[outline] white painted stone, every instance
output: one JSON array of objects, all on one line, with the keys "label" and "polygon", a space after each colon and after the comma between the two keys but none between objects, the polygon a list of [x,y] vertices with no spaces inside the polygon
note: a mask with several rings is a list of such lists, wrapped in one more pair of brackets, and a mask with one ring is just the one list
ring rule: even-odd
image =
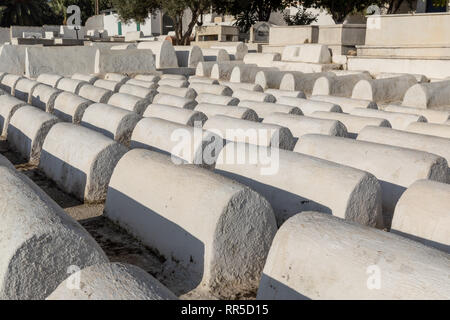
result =
[{"label": "white painted stone", "polygon": [[331,70],[329,71],[337,76],[344,76],[349,75],[362,74],[362,73],[372,76],[368,71],[364,70]]},{"label": "white painted stone", "polygon": [[124,83],[131,79],[126,75],[121,73],[111,72],[109,72],[105,74],[104,79],[106,80],[118,82]]},{"label": "white painted stone", "polygon": [[137,80],[148,82],[153,82],[157,83],[160,79],[160,75],[154,74],[139,74],[135,76],[134,79]]},{"label": "white painted stone", "polygon": [[54,104],[52,113],[56,116],[63,121],[67,122],[71,122],[75,124],[79,124],[87,107],[93,103],[92,101],[85,99],[74,94],[69,92],[61,92],[57,97]]},{"label": "white painted stone", "polygon": [[230,76],[230,82],[243,83],[255,83],[256,76],[259,71],[278,71],[278,69],[274,68],[262,68],[254,65],[238,64],[233,69]]},{"label": "white painted stone", "polygon": [[223,81],[219,81],[220,85],[226,86],[232,89],[232,91],[236,91],[242,89],[252,91],[260,92],[264,92],[263,88],[260,85],[251,83],[242,83]]},{"label": "white painted stone", "polygon": [[155,104],[159,104],[172,106],[180,108],[190,109],[194,109],[197,104],[195,100],[184,98],[172,95],[166,94],[162,94],[160,93],[154,97],[153,102]]},{"label": "white painted stone", "polygon": [[277,61],[272,62],[272,66],[282,71],[296,71],[306,73],[314,73],[329,72],[333,72],[342,68],[342,65],[332,63],[328,64],[321,64],[305,62],[299,62]]},{"label": "white painted stone", "polygon": [[114,93],[110,98],[107,103],[107,104],[137,113],[138,115],[142,115],[147,108],[151,103],[150,99],[145,99],[135,96],[127,94],[121,93]]},{"label": "white painted stone", "polygon": [[127,73],[150,72],[155,71],[155,59],[151,50],[140,50],[136,49],[120,50],[98,49],[95,56],[95,64],[94,73],[99,74],[111,72],[123,73]]},{"label": "white painted stone", "polygon": [[50,86],[43,84],[38,84],[34,89],[31,96],[30,103],[34,106],[43,110],[50,113],[54,113],[53,112],[55,101],[58,96],[62,91],[54,88]]},{"label": "white painted stone", "polygon": [[294,137],[299,138],[307,134],[321,134],[325,135],[347,137],[347,130],[344,124],[336,120],[319,119],[298,115],[275,112],[270,114],[269,114],[264,118],[263,123],[274,124],[287,128],[290,130]]},{"label": "white painted stone", "polygon": [[389,105],[384,108],[385,111],[393,112],[406,113],[411,114],[420,115],[426,118],[429,123],[441,124],[445,122],[450,119],[450,111],[438,110],[425,109],[393,105]]},{"label": "white painted stone", "polygon": [[193,45],[195,46],[174,46],[175,52],[176,54],[179,67],[181,67],[196,68],[199,62],[203,62],[204,60],[202,51],[200,47]]},{"label": "white painted stone", "polygon": [[[225,81],[229,81],[231,77],[232,72],[236,64],[232,63],[225,62],[221,62],[213,65],[211,72],[210,78],[212,79]],[[251,64],[251,66],[255,66],[257,65]]]},{"label": "white painted stone", "polygon": [[0,132],[1,136],[7,138],[7,134],[8,128],[11,118],[18,109],[28,104],[12,96],[8,95],[0,95]]},{"label": "white painted stone", "polygon": [[309,98],[312,100],[333,103],[339,105],[344,113],[349,113],[355,108],[360,108],[379,109],[376,103],[372,101],[366,100],[355,99],[343,97],[331,96],[322,95],[318,96],[314,95]]},{"label": "white painted stone", "polygon": [[246,100],[262,102],[268,102],[273,103],[277,100],[276,99],[273,95],[267,93],[261,92],[252,91],[243,89],[239,89],[234,91],[232,96],[239,99],[240,100]]},{"label": "white painted stone", "polygon": [[14,96],[19,99],[27,103],[31,103],[31,95],[36,86],[38,86],[40,83],[36,81],[23,78],[18,81],[17,82],[14,88]]},{"label": "white painted stone", "polygon": [[342,65],[345,70],[347,68],[348,58],[346,55],[333,55],[332,53],[332,59],[331,63],[335,64]]},{"label": "white painted stone", "polygon": [[230,61],[231,60],[229,55],[226,50],[222,49],[211,49],[201,48],[203,56],[205,62],[211,62],[211,61],[215,62],[219,62]]},{"label": "white painted stone", "polygon": [[125,42],[128,42],[137,41],[144,37],[144,33],[141,31],[128,31],[125,35]]},{"label": "white painted stone", "polygon": [[340,106],[332,103],[317,101],[307,99],[281,96],[277,101],[277,103],[287,105],[295,106],[301,109],[302,113],[305,115],[311,115],[317,111],[321,111],[335,113],[342,113]]},{"label": "white painted stone", "polygon": [[245,43],[241,42],[224,42],[220,45],[215,45],[211,46],[211,48],[218,49],[224,49],[230,55],[230,59],[235,60],[243,60],[243,59],[248,52],[248,47]]},{"label": "white painted stone", "polygon": [[109,99],[114,93],[112,91],[105,89],[93,86],[93,85],[86,84],[79,89],[78,95],[84,98],[92,101],[98,103],[106,103]]},{"label": "white painted stone", "polygon": [[356,138],[363,129],[368,126],[372,126],[392,128],[392,127],[388,120],[380,118],[370,117],[365,117],[341,113],[323,112],[318,111],[311,114],[311,117],[322,119],[335,120],[339,121],[343,123],[347,129],[349,138]]},{"label": "white painted stone", "polygon": [[25,75],[30,78],[35,78],[43,73],[52,73],[59,74],[63,76],[70,76],[76,73],[89,74],[95,73],[95,64],[96,48],[88,46],[48,46],[44,47],[36,46],[30,46],[26,48],[25,59]]},{"label": "white painted stone", "polygon": [[255,77],[255,84],[259,84],[264,90],[269,89],[279,89],[284,75],[291,73],[295,73],[299,75],[303,74],[301,72],[291,71],[293,72],[286,71],[264,70],[260,70],[262,71],[258,71]]},{"label": "white painted stone", "polygon": [[122,85],[122,83],[114,81],[109,80],[97,79],[99,80],[95,81],[93,85],[96,87],[102,88],[113,92],[118,92],[120,88]]},{"label": "white painted stone", "polygon": [[[116,301],[125,300],[179,300],[176,296],[157,280],[144,270],[132,265],[120,263],[106,263],[104,264],[97,264],[72,274],[70,278],[61,283],[51,295],[45,300],[92,300],[96,301],[103,300],[112,300]],[[82,279],[84,287],[70,289],[71,279]]]},{"label": "white painted stone", "polygon": [[[10,42],[3,44],[0,48],[0,69],[5,72],[15,74],[24,74],[25,72],[24,65],[25,67],[26,49],[28,46],[11,45]],[[9,41],[9,31],[7,36]]]},{"label": "white painted stone", "polygon": [[63,76],[56,74],[50,74],[46,73],[44,74],[40,74],[37,78],[36,80],[41,83],[51,86],[51,87],[56,88],[57,85],[60,80],[64,78]]},{"label": "white painted stone", "polygon": [[257,113],[259,118],[261,121],[266,117],[274,112],[278,112],[288,114],[303,115],[302,111],[298,107],[287,105],[272,103],[262,102],[258,102],[246,100],[241,100],[239,104],[240,107],[245,107],[249,108],[253,110]]},{"label": "white painted stone", "polygon": [[[372,142],[417,150],[438,155],[446,159],[449,164],[450,162],[450,139],[443,138],[434,136],[426,135],[387,128],[368,126],[363,129],[358,136],[357,140]],[[450,168],[449,171],[447,182],[450,183]]]},{"label": "white painted stone", "polygon": [[[216,171],[221,174],[247,185],[267,199],[274,209],[279,227],[290,217],[301,212],[315,210],[374,227],[383,228],[381,201],[381,186],[375,177],[369,173],[320,159],[284,150],[277,150],[240,143],[228,143],[222,150],[217,162]],[[261,154],[271,158],[276,151],[276,163],[268,164],[266,159],[262,159]],[[285,179],[295,172],[296,179]],[[245,159],[244,163],[237,160],[241,157]]]},{"label": "white painted stone", "polygon": [[193,100],[197,97],[197,91],[192,88],[183,88],[175,87],[167,85],[161,85],[163,86],[159,86],[157,90],[158,92],[159,93],[172,95]]},{"label": "white painted stone", "polygon": [[295,73],[289,73],[284,75],[281,81],[279,89],[283,90],[292,91],[302,91],[307,95],[311,95],[315,84],[316,80],[323,76],[332,75],[332,73],[320,72],[315,73],[305,73],[301,74]]},{"label": "white painted stone", "polygon": [[23,106],[16,111],[11,118],[9,123],[7,136],[9,146],[32,164],[38,164],[43,144],[49,131],[59,120],[58,118],[37,108],[30,106]]},{"label": "white painted stone", "polygon": [[374,174],[381,183],[383,195],[383,213],[386,228],[390,228],[395,207],[400,197],[407,188],[416,181],[422,179],[428,179],[441,182],[446,182],[447,178],[448,166],[447,161],[443,158],[436,155],[420,151],[374,143],[338,137],[315,135],[307,135],[302,137],[293,151],[305,154],[346,165]]},{"label": "white painted stone", "polygon": [[150,41],[142,42],[138,44],[138,49],[149,49],[152,51],[156,58],[155,60],[157,69],[172,68],[177,68],[179,67],[177,58],[175,50],[170,41],[164,40],[166,41]]},{"label": "white painted stone", "polygon": [[327,64],[331,63],[331,53],[328,46],[320,44],[303,44],[299,45],[290,45],[285,47],[282,54],[282,61],[302,62],[322,64]]},{"label": "white painted stone", "polygon": [[421,180],[416,182],[406,190],[400,199],[396,207],[392,225],[392,232],[396,233],[444,251],[450,254],[450,185],[433,181],[425,180]]},{"label": "white painted stone", "polygon": [[155,104],[151,104],[143,114],[144,117],[151,117],[158,118],[177,123],[190,126],[198,125],[202,126],[208,118],[203,112],[197,111],[172,106],[168,105]]},{"label": "white painted stone", "polygon": [[122,44],[124,45],[118,45],[112,46],[111,45],[110,50],[126,50],[137,49],[137,45],[135,44]]},{"label": "white painted stone", "polygon": [[107,263],[108,259],[99,246],[86,230],[68,215],[46,194],[28,178],[14,170],[0,166],[0,201],[2,205],[0,211],[2,218],[0,229],[1,256],[0,263],[0,300],[43,300],[63,281],[67,278],[70,266],[77,266],[82,268],[99,263]]},{"label": "white painted stone", "polygon": [[4,75],[0,83],[0,89],[1,89],[14,96],[14,89],[16,85],[19,80],[23,79],[23,77],[21,76],[16,75],[12,74],[8,74]]},{"label": "white painted stone", "polygon": [[119,92],[119,93],[123,93],[133,95],[141,98],[148,99],[152,100],[157,93],[158,93],[156,90],[134,85],[125,84],[120,87]]},{"label": "white painted stone", "polygon": [[437,124],[418,122],[414,122],[416,123],[411,123],[405,130],[405,131],[434,136],[450,139],[450,128],[448,125],[444,124]]},{"label": "white painted stone", "polygon": [[98,79],[96,76],[84,74],[76,73],[74,74],[73,74],[71,78],[75,80],[78,80],[86,82],[90,84],[94,84]]},{"label": "white painted stone", "polygon": [[267,89],[263,92],[270,94],[271,94],[276,97],[277,101],[281,98],[279,97],[288,97],[301,98],[305,99],[306,97],[306,95],[301,91],[290,91],[275,89]]},{"label": "white painted stone", "polygon": [[212,79],[204,77],[194,76],[190,76],[189,79],[190,84],[197,83],[214,84],[219,84],[219,81],[215,79]]},{"label": "white painted stone", "polygon": [[158,86],[158,84],[154,82],[148,81],[139,80],[135,79],[130,79],[126,81],[126,84],[131,85],[143,87],[149,89],[156,89]]},{"label": "white painted stone", "polygon": [[411,75],[406,75],[404,76],[383,79],[365,80],[360,80],[354,87],[352,95],[354,99],[368,100],[380,103],[380,102],[385,103],[397,101],[402,101],[408,89],[418,83],[415,77]]},{"label": "white painted stone", "polygon": [[165,74],[161,74],[160,79],[161,77],[161,80],[171,79],[174,80],[181,80],[186,81],[187,79],[185,75],[179,74],[173,74],[167,73]]},{"label": "white painted stone", "polygon": [[371,117],[384,119],[388,120],[391,125],[392,129],[405,130],[408,126],[408,125],[414,122],[427,122],[426,118],[422,116],[405,113],[398,113],[366,108],[355,108],[351,110],[350,114],[365,117]]},{"label": "white painted stone", "polygon": [[[269,203],[255,192],[233,181],[204,169],[193,166],[180,166],[173,163],[169,157],[150,151],[137,149],[131,151],[124,156],[115,169],[109,188],[105,212],[106,216],[121,225],[150,247],[156,249],[160,254],[169,259],[175,259],[189,270],[188,276],[199,288],[224,298],[255,290],[272,240],[276,231],[275,217]],[[191,199],[188,206],[185,199]],[[162,182],[167,187],[161,188]]]},{"label": "white painted stone", "polygon": [[185,164],[195,164],[208,169],[212,169],[223,146],[223,139],[215,134],[190,125],[175,122],[159,118],[150,117],[142,119],[137,125],[132,135],[131,146],[132,149],[146,149],[159,152],[171,156],[174,163]]},{"label": "white painted stone", "polygon": [[295,144],[295,140],[289,129],[278,125],[268,124],[244,120],[221,115],[215,115],[217,116],[210,117],[203,127],[206,130],[214,133],[226,140],[233,142],[249,143],[261,146],[277,148],[288,150],[293,150]]},{"label": "white painted stone", "polygon": [[359,73],[355,74],[340,76],[325,76],[317,79],[314,85],[312,93],[313,96],[318,95],[328,95],[335,96],[351,98],[353,91],[355,86],[359,81],[364,80],[370,80],[372,79],[370,75],[366,73]]},{"label": "white painted stone", "polygon": [[0,82],[1,84],[1,80],[9,73],[5,72],[0,72]]},{"label": "white painted stone", "polygon": [[406,106],[419,108],[426,109],[433,107],[441,106],[445,105],[449,105],[450,95],[450,80],[445,80],[443,81],[417,84],[411,87],[406,93],[403,100],[403,105]]},{"label": "white painted stone", "polygon": [[204,113],[208,118],[217,115],[224,115],[229,117],[241,119],[251,121],[258,121],[259,119],[258,114],[253,110],[249,108],[243,107],[232,106],[215,104],[207,103],[199,103],[195,108],[195,110]]},{"label": "white painted stone", "polygon": [[81,80],[72,79],[68,78],[64,78],[59,81],[57,85],[57,89],[58,89],[76,94],[79,94],[80,89],[84,86],[90,84],[88,82]]},{"label": "white painted stone", "polygon": [[[450,260],[447,254],[395,235],[371,228],[363,226],[321,213],[304,212],[289,219],[278,232],[272,244],[259,287],[257,300],[302,300],[306,299],[343,300],[416,300],[437,299],[448,300],[450,296],[450,285],[447,279]],[[377,275],[381,276],[381,286],[377,287]],[[408,272],[404,271],[407,265]]]},{"label": "white painted stone", "polygon": [[166,85],[173,86],[171,87],[185,88],[189,86],[189,82],[185,80],[179,79],[161,79],[158,83],[159,86]]},{"label": "white painted stone", "polygon": [[388,73],[384,72],[382,73],[374,74],[374,78],[377,79],[383,79],[388,78],[399,77],[407,75],[411,75],[415,77],[418,83],[427,83],[431,81],[424,75],[422,74],[416,74],[396,73]]},{"label": "white painted stone", "polygon": [[196,101],[200,104],[204,103],[213,104],[223,105],[232,106],[237,106],[240,102],[238,98],[236,98],[228,96],[222,96],[211,94],[200,94],[199,96],[198,94]]},{"label": "white painted stone", "polygon": [[125,145],[128,145],[131,137],[132,132],[137,123],[141,118],[137,113],[113,106],[100,103],[96,103],[89,106],[85,111],[80,124],[85,127],[103,134],[112,139]]},{"label": "white painted stone", "polygon": [[97,203],[105,200],[109,181],[115,167],[119,159],[127,152],[127,148],[102,134],[78,125],[67,123],[57,123],[49,132],[43,146],[39,167],[47,177],[51,179],[64,191],[75,196],[80,200],[89,203]]},{"label": "white painted stone", "polygon": [[214,61],[210,61],[208,62],[200,62],[197,66],[195,75],[201,77],[210,77],[211,75],[212,70],[213,66],[217,63]]},{"label": "white painted stone", "polygon": [[258,66],[259,67],[272,67],[272,62],[275,61],[281,61],[281,54],[279,53],[247,53],[242,61],[246,64],[254,64]]},{"label": "white painted stone", "polygon": [[193,83],[188,86],[197,92],[197,94],[208,93],[217,95],[230,96],[233,94],[233,90],[226,86],[221,85],[217,85],[200,83]]}]

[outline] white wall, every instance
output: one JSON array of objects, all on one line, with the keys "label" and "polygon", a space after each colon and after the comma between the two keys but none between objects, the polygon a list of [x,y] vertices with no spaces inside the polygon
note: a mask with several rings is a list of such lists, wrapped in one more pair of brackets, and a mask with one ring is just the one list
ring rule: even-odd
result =
[{"label": "white wall", "polygon": [[[120,20],[117,14],[112,14],[110,15],[106,15],[103,17],[104,25],[104,29],[108,31],[108,35],[115,36],[119,35],[119,31],[118,24]],[[146,36],[152,36],[152,27],[154,28],[159,25],[159,15],[156,15],[156,17],[149,17],[144,24],[140,24],[140,29],[144,34]],[[126,24],[122,22],[122,36],[129,32],[137,31],[137,23],[133,22]],[[154,33],[159,33],[159,30],[153,30]]]},{"label": "white wall", "polygon": [[10,36],[10,29],[8,28],[0,28],[0,45],[6,42],[10,42],[11,41]]}]

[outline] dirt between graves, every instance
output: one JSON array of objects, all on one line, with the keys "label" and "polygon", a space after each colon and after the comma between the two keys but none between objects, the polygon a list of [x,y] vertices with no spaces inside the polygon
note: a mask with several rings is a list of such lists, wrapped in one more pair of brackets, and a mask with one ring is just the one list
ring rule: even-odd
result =
[{"label": "dirt between graves", "polygon": [[[111,262],[120,262],[135,265],[145,270],[157,279],[177,295],[180,299],[193,300],[203,299],[208,300],[220,299],[200,290],[190,290],[196,285],[188,281],[188,272],[175,261],[166,259],[150,248],[144,245],[138,240],[103,216],[104,204],[85,204],[59,189],[57,185],[49,179],[34,165],[28,163],[16,153],[8,148],[6,141],[0,139],[0,153],[15,165],[16,169],[31,179],[73,218],[81,224],[101,246]],[[256,294],[236,297],[236,299],[254,299]]]}]

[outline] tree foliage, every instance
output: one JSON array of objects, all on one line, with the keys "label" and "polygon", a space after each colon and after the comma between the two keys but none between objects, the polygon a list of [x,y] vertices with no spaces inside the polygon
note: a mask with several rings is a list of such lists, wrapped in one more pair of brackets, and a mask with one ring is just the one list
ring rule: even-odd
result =
[{"label": "tree foliage", "polygon": [[272,12],[281,11],[296,3],[298,1],[288,0],[249,0],[245,1],[241,0],[218,0],[214,1],[214,10],[221,14],[228,14],[233,15],[236,19],[236,24],[240,29],[241,32],[247,32],[254,23],[260,21],[268,21]]},{"label": "tree foliage", "polygon": [[[169,16],[173,21],[175,30],[176,40],[177,44],[187,44],[194,28],[201,14],[208,12],[213,3],[213,0],[112,0],[114,7],[117,11],[122,21],[127,22],[131,20],[142,23],[149,15],[157,10],[160,10]],[[186,28],[183,29],[183,20],[187,20]],[[189,19],[186,9],[190,9],[191,14]]]},{"label": "tree foliage", "polygon": [[[67,17],[67,8],[72,5],[76,5],[76,6],[80,7],[82,24],[84,24],[87,20],[87,19],[95,14],[95,0],[50,0],[49,4],[52,9],[58,17],[61,22],[57,24],[65,24]],[[99,3],[100,11],[102,10],[109,9],[113,7],[112,0],[100,0]]]},{"label": "tree foliage", "polygon": [[295,15],[291,15],[286,13],[283,17],[285,22],[289,25],[309,25],[313,22],[316,22],[317,20],[318,15],[311,12],[309,12],[307,8],[301,7],[303,8],[298,8],[298,10]]},{"label": "tree foliage", "polygon": [[303,6],[307,8],[322,8],[327,10],[331,15],[333,19],[337,23],[343,23],[345,19],[348,15],[353,13],[362,12],[369,6],[377,3],[377,0],[320,0],[304,0],[300,1]]},{"label": "tree foliage", "polygon": [[35,26],[40,26],[46,24],[54,24],[58,20],[56,16],[46,0],[8,0],[0,2],[0,25],[3,27],[8,27],[12,25]]},{"label": "tree foliage", "polygon": [[150,14],[154,12],[160,8],[160,0],[112,0],[113,7],[117,10],[121,20],[126,23],[129,23],[132,19],[138,23],[144,23]]},{"label": "tree foliage", "polygon": [[386,13],[389,14],[394,14],[398,12],[398,10],[403,6],[401,5],[407,4],[410,9],[413,9],[413,4],[418,2],[415,0],[380,0],[376,3],[381,7],[383,7],[386,9]]}]

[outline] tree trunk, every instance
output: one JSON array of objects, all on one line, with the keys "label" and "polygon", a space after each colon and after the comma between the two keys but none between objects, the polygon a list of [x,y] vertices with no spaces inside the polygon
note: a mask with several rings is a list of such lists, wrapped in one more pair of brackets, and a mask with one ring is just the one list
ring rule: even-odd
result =
[{"label": "tree trunk", "polygon": [[180,15],[179,13],[172,17],[171,17],[173,21],[174,25],[175,37],[175,45],[179,45],[181,43],[182,33],[182,20],[183,14]]},{"label": "tree trunk", "polygon": [[181,40],[181,44],[183,45],[187,45],[190,37],[200,14],[200,12],[197,8],[197,10],[191,10],[192,12],[192,18],[190,22],[186,31]]}]

